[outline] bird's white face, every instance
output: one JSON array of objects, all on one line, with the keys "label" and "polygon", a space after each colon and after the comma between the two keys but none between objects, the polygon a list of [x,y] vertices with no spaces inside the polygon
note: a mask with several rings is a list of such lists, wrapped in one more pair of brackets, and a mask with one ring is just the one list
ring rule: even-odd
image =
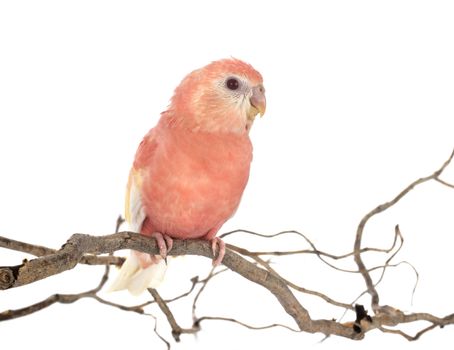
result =
[{"label": "bird's white face", "polygon": [[204,88],[201,95],[205,97],[200,99],[200,104],[209,100],[209,105],[201,107],[207,107],[217,115],[223,115],[223,123],[217,118],[220,124],[230,125],[232,128],[236,128],[249,130],[257,114],[263,115],[265,113],[266,105],[265,90],[262,84],[253,84],[247,78],[243,76],[232,74],[224,74],[221,78],[215,79],[209,92]]},{"label": "bird's white face", "polygon": [[265,112],[266,106],[265,89],[261,83],[254,86],[249,81],[247,78],[236,75],[229,75],[217,81],[217,88],[221,97],[225,99],[224,103],[234,108],[238,114],[242,116],[252,123],[258,113],[261,117]]}]

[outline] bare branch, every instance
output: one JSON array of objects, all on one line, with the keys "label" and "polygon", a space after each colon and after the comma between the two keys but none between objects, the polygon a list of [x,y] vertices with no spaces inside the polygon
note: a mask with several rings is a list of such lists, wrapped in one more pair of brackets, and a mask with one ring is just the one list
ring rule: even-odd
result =
[{"label": "bare branch", "polygon": [[97,292],[99,292],[106,282],[108,277],[108,266],[106,266],[106,270],[102,277],[100,282],[97,287],[88,291],[82,293],[74,294],[55,294],[39,302],[29,306],[20,309],[12,310],[7,310],[0,313],[0,321],[10,320],[13,319],[29,315],[36,312],[48,307],[56,303],[69,304],[84,298],[91,298],[95,297]]},{"label": "bare branch", "polygon": [[454,185],[447,182],[437,177],[438,178],[435,178],[436,181],[444,185],[445,186],[449,187],[454,189]]},{"label": "bare branch", "polygon": [[[49,255],[56,253],[55,249],[48,248],[43,246],[31,244],[15,240],[0,236],[0,248],[4,248],[33,255],[39,257]],[[80,263],[90,265],[104,265],[108,264],[110,265],[121,266],[125,259],[121,257],[117,257],[112,255],[108,256],[99,256],[86,254],[81,258]]]},{"label": "bare branch", "polygon": [[221,317],[203,316],[196,320],[197,323],[201,323],[203,321],[210,320],[221,321],[225,321],[233,323],[235,323],[249,329],[254,330],[263,330],[273,328],[284,328],[292,332],[301,332],[301,330],[295,329],[291,327],[281,324],[273,324],[262,326],[256,326],[250,325],[232,318]]},{"label": "bare branch", "polygon": [[[322,256],[330,258],[334,260],[340,260],[354,255],[353,251],[345,254],[337,255],[322,251],[316,248],[315,244],[305,235],[299,231],[293,230],[280,231],[280,232],[273,234],[263,234],[248,230],[239,229],[232,231],[220,235],[221,238],[238,233],[244,233],[266,239],[273,238],[283,235],[295,234],[302,238],[310,245],[312,249],[306,249],[290,251],[250,251],[249,254],[260,255],[272,255],[279,256],[299,254],[313,254]],[[375,252],[388,253],[394,249],[396,242],[397,238],[395,235],[393,245],[389,248],[382,248],[366,247],[361,249],[360,253],[371,252]]]},{"label": "bare branch", "polygon": [[374,311],[378,310],[379,304],[379,296],[371,277],[363,261],[361,254],[361,245],[364,229],[369,219],[376,215],[385,211],[400,201],[408,193],[417,186],[431,180],[437,179],[451,162],[454,156],[454,149],[449,157],[437,171],[426,177],[416,180],[409,185],[395,197],[391,201],[383,203],[365,215],[360,222],[357,229],[354,247],[354,259],[358,267],[358,268],[364,279],[367,287],[368,292],[371,296],[372,299],[371,304]]},{"label": "bare branch", "polygon": [[176,321],[174,316],[167,304],[160,296],[156,289],[150,288],[148,290],[155,300],[159,307],[166,317],[172,329],[172,336],[174,337],[175,341],[180,342],[180,335],[184,333],[187,334],[193,334],[199,331],[201,329],[197,326],[190,328],[184,328],[180,327]]},{"label": "bare branch", "polygon": [[[338,271],[352,273],[359,273],[359,270],[351,270],[340,268],[325,260],[324,257],[336,260],[341,260],[349,257],[354,256],[355,252],[353,251],[339,255],[337,255],[322,251],[316,248],[315,244],[305,235],[299,231],[291,230],[283,231],[273,234],[268,235],[246,230],[234,230],[221,235],[223,237],[237,233],[244,233],[263,238],[273,238],[281,235],[292,234],[296,234],[305,240],[311,247],[311,249],[307,249],[287,251],[244,251],[244,253],[240,253],[251,257],[264,255],[273,256],[281,256],[305,254],[311,254],[315,255],[326,265]],[[365,247],[360,250],[361,254],[366,252],[389,253],[395,248],[398,240],[400,237],[402,245],[402,236],[396,232],[394,236],[393,242],[390,248],[385,248]],[[382,267],[382,265],[369,269],[369,271]]]},{"label": "bare branch", "polygon": [[436,323],[431,325],[424,328],[418,332],[413,336],[410,335],[398,329],[392,329],[384,327],[378,327],[382,332],[386,333],[390,333],[399,335],[410,341],[414,341],[418,339],[425,333],[437,327]]},{"label": "bare branch", "polygon": [[318,297],[333,305],[344,308],[348,309],[353,310],[353,305],[336,301],[331,298],[320,292],[314,291],[308,289],[297,285],[281,276],[264,260],[258,256],[250,252],[246,249],[237,247],[230,244],[225,245],[230,249],[231,249],[243,255],[251,257],[253,259],[271,273],[280,278],[290,287],[300,292],[307,294],[313,295]]},{"label": "bare branch", "polygon": [[150,316],[154,319],[154,329],[153,327],[154,332],[158,337],[161,341],[165,343],[168,350],[172,349],[171,348],[170,343],[162,336],[160,334],[157,329],[157,318],[154,316],[150,314],[146,314]]},{"label": "bare branch", "polygon": [[[93,236],[81,234],[74,234],[61,249],[53,254],[27,261],[20,265],[0,268],[0,281],[3,276],[8,276],[7,281],[0,286],[3,289],[19,287],[62,272],[74,268],[85,254],[105,254],[124,249],[131,249],[151,254],[158,254],[158,248],[155,241],[135,233],[129,232],[123,232],[115,234],[102,236]],[[355,333],[350,328],[329,320],[312,320],[307,311],[297,300],[288,287],[284,280],[278,276],[256,266],[227,248],[223,263],[227,267],[253,282],[263,286],[275,296],[285,310],[294,320],[300,329],[312,333],[318,332],[334,334],[354,339],[363,337]],[[175,256],[182,255],[199,255],[212,258],[212,252],[209,242],[201,240],[175,240],[173,248],[170,254]]]},{"label": "bare branch", "polygon": [[[95,288],[78,294],[55,294],[35,304],[15,310],[8,310],[0,313],[0,321],[9,320],[31,314],[57,303],[71,303],[84,298],[91,298],[105,305],[151,317],[155,320],[154,329],[157,336],[170,348],[170,343],[157,332],[157,318],[144,310],[151,304],[156,303],[168,321],[175,341],[180,341],[180,334],[194,334],[201,330],[200,323],[211,320],[231,322],[254,330],[281,327],[296,332],[322,333],[326,336],[335,335],[357,340],[362,339],[369,330],[378,329],[384,333],[397,334],[409,340],[415,340],[432,329],[454,324],[454,314],[438,317],[428,313],[412,313],[406,314],[397,308],[387,305],[380,306],[377,287],[381,282],[388,268],[407,264],[415,270],[416,280],[413,295],[419,278],[416,269],[408,262],[391,263],[400,251],[404,242],[399,226],[395,226],[394,239],[390,248],[360,247],[365,227],[370,218],[385,211],[400,201],[404,196],[418,185],[434,180],[450,188],[454,186],[438,178],[454,158],[454,150],[448,160],[436,171],[431,175],[414,181],[390,201],[378,206],[363,217],[357,228],[353,251],[340,255],[331,254],[317,249],[314,243],[305,235],[297,231],[284,231],[271,235],[267,235],[245,230],[237,230],[225,233],[220,237],[225,237],[241,232],[264,238],[269,238],[290,234],[296,234],[304,240],[310,248],[290,251],[250,251],[228,243],[223,263],[227,268],[211,271],[207,277],[201,280],[197,276],[191,279],[191,285],[188,291],[170,299],[163,299],[156,289],[149,289],[152,299],[139,305],[127,306],[103,299],[98,295],[109,277],[110,265],[121,265],[125,259],[111,255],[117,250],[130,249],[154,255],[159,253],[156,241],[132,232],[118,232],[123,220],[120,216],[116,224],[116,233],[111,235],[97,236],[82,234],[75,234],[58,250],[0,237],[0,247],[33,255],[38,258],[23,261],[21,265],[0,267],[0,290],[20,287],[63,272],[73,268],[80,263],[92,265],[105,264],[105,270],[99,283]],[[262,326],[253,326],[230,317],[196,316],[197,304],[206,286],[213,278],[229,269],[271,292],[285,311],[297,325],[298,329],[282,324],[273,324]],[[374,315],[370,316],[362,305],[337,301],[320,292],[307,289],[294,283],[280,275],[263,256],[277,258],[281,255],[311,254],[336,271],[348,273],[361,273],[367,288],[360,296],[367,293],[371,296],[371,302]],[[304,306],[295,298],[294,291],[316,296],[333,306],[347,310],[356,311],[356,321],[341,323],[335,320],[313,320]],[[169,255],[197,255],[212,258],[211,244],[204,240],[174,240],[174,245]],[[192,304],[193,325],[187,329],[179,325],[168,304],[188,296],[194,291],[195,295]],[[361,255],[368,252],[385,253],[387,258],[382,265],[366,268]],[[425,320],[429,325],[412,336],[397,328],[398,325]],[[352,256],[359,270],[349,270],[336,267],[331,261],[351,258]],[[380,277],[374,282],[369,274],[376,270],[381,270]]]},{"label": "bare branch", "polygon": [[[210,272],[208,276],[202,281],[201,280],[202,286],[197,293],[194,298],[192,305],[192,315],[193,323],[196,324],[197,319],[196,315],[196,311],[197,303],[208,282],[216,275],[214,273],[215,267],[213,267]],[[219,272],[227,271],[225,270],[226,269],[222,270]]]}]

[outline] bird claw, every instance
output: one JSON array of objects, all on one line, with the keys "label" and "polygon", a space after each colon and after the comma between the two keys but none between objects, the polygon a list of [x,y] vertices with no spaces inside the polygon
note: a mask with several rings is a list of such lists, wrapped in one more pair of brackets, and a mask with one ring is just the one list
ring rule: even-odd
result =
[{"label": "bird claw", "polygon": [[[154,238],[156,240],[159,250],[159,256],[163,258],[161,259],[166,259],[167,255],[171,250],[173,246],[173,240],[170,236],[157,232],[153,232],[150,237]],[[155,255],[151,257],[154,264],[159,262],[159,257]]]},{"label": "bird claw", "polygon": [[[213,258],[212,265],[215,266],[219,266],[222,261],[224,257],[225,253],[225,244],[222,239],[218,238],[220,237],[216,237],[211,240],[211,246],[213,254]],[[216,252],[219,247],[219,251],[217,256],[216,257]]]}]

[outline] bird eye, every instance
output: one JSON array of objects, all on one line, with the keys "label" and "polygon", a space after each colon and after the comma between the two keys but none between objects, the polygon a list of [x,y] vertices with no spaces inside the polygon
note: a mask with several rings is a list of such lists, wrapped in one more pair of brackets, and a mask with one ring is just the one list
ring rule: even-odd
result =
[{"label": "bird eye", "polygon": [[226,85],[228,89],[233,90],[237,90],[239,87],[239,81],[235,78],[230,78],[226,81]]}]

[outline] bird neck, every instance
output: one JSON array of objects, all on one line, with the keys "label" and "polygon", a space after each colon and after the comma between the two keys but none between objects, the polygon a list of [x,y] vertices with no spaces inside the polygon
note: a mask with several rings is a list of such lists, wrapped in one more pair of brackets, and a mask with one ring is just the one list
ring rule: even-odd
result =
[{"label": "bird neck", "polygon": [[177,129],[196,133],[229,134],[240,136],[247,136],[252,125],[252,122],[245,117],[240,115],[232,117],[232,116],[227,117],[224,113],[220,112],[215,114],[211,119],[204,115],[194,115],[188,114],[184,115],[182,112],[178,112],[170,108],[170,109],[162,113],[159,123],[164,127]]}]

